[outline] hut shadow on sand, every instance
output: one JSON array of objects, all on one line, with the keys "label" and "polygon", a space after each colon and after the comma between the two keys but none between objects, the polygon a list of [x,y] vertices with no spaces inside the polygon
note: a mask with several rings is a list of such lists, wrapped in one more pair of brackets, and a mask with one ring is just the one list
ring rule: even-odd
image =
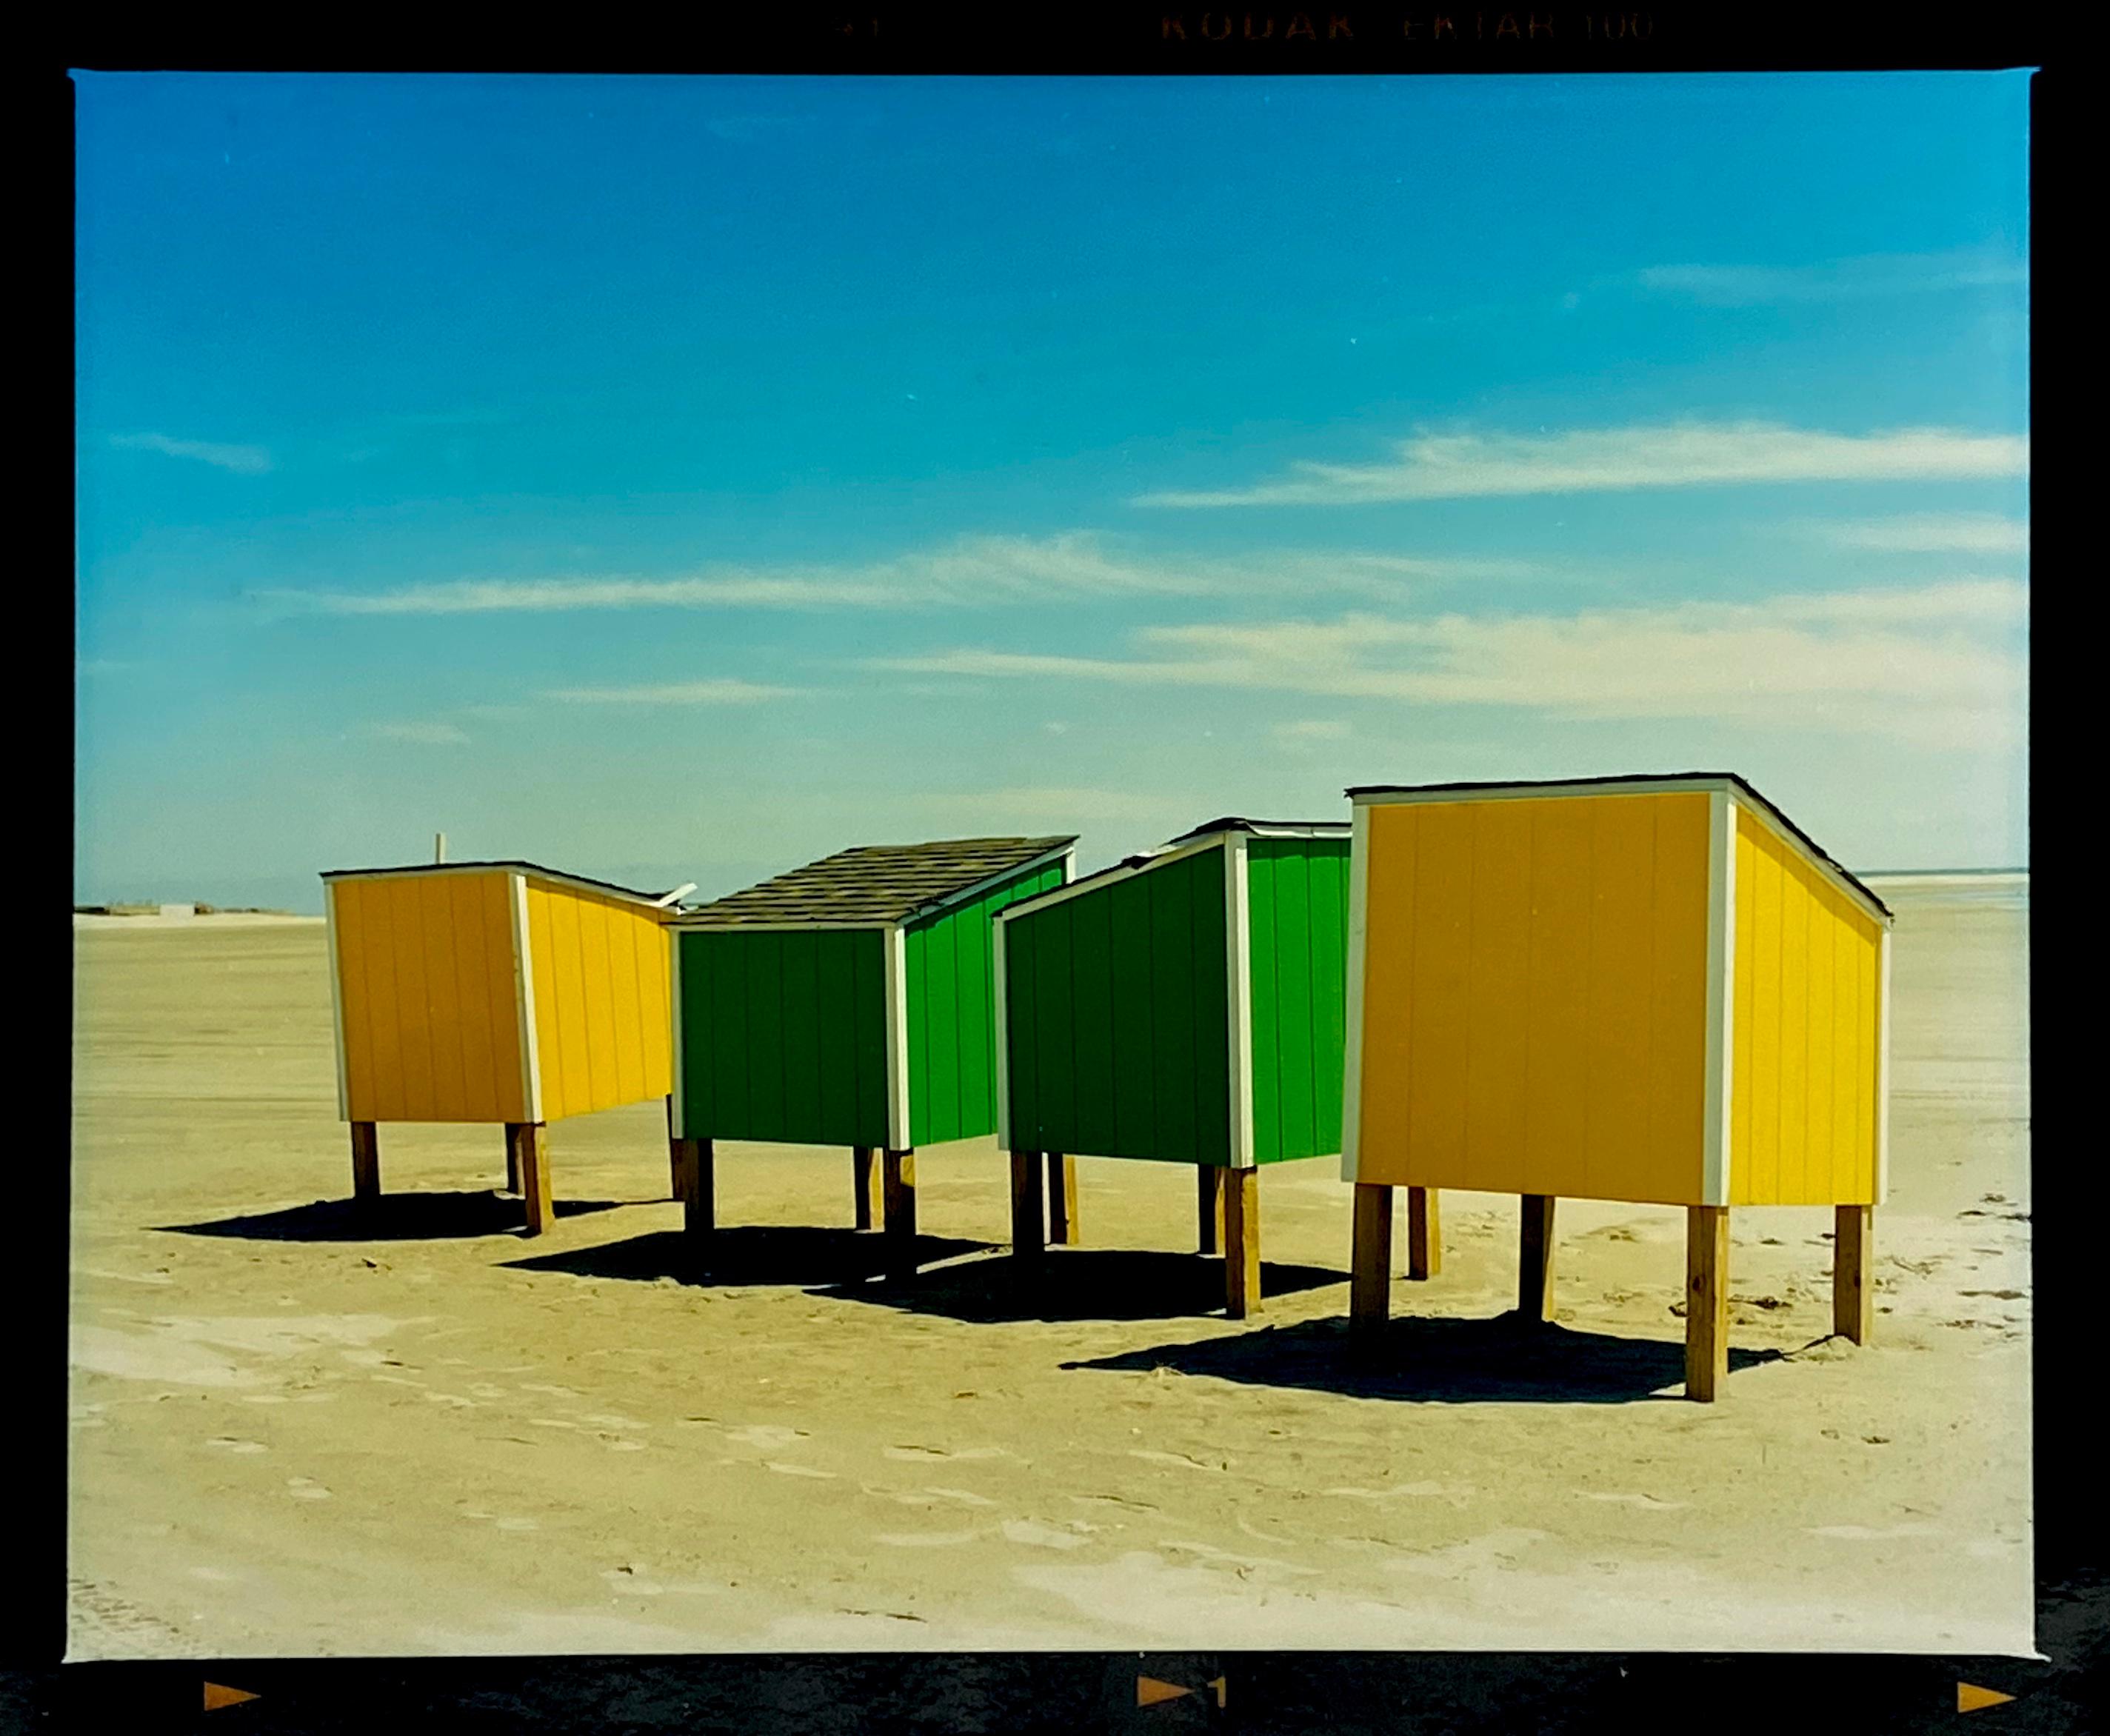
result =
[{"label": "hut shadow on sand", "polygon": [[[309,1204],[197,1223],[155,1226],[165,1232],[274,1241],[312,1242],[358,1242],[468,1239],[526,1232],[526,1203],[521,1198],[487,1190],[401,1192],[372,1197],[317,1200]],[[613,1209],[628,1202],[559,1199],[555,1205],[555,1216],[565,1217]]]},{"label": "hut shadow on sand", "polygon": [[[659,1231],[585,1248],[504,1262],[517,1270],[559,1272],[584,1278],[654,1281],[669,1280],[703,1287],[787,1285],[819,1289],[865,1285],[881,1276],[887,1255],[881,1235],[845,1228],[796,1226],[731,1226],[716,1230],[706,1253],[679,1231]],[[936,1236],[919,1236],[917,1244],[917,1260],[926,1265],[989,1250],[985,1243]]]},{"label": "hut shadow on sand", "polygon": [[[1302,1389],[1366,1398],[1421,1403],[1620,1403],[1661,1399],[1682,1402],[1685,1373],[1682,1342],[1630,1337],[1527,1321],[1513,1312],[1490,1318],[1410,1317],[1395,1320],[1368,1338],[1353,1334],[1345,1319],[1311,1320],[1224,1337],[1155,1347],[1062,1365],[1065,1369],[1149,1372],[1160,1369],[1259,1385]],[[1781,1359],[1779,1350],[1731,1350],[1732,1370]]]},{"label": "hut shadow on sand", "polygon": [[[1224,1263],[1220,1259],[1170,1251],[1050,1248],[1044,1259],[1022,1267],[1011,1257],[969,1262],[920,1274],[913,1282],[843,1290],[844,1298],[976,1324],[1147,1320],[1220,1314],[1225,1304]],[[1268,1263],[1262,1266],[1261,1294],[1284,1295],[1347,1281],[1342,1271],[1309,1266]]]}]

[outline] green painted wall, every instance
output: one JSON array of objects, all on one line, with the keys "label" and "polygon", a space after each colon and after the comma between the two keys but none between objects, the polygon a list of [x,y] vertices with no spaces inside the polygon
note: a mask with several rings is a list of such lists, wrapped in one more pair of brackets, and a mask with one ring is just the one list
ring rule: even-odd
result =
[{"label": "green painted wall", "polygon": [[678,930],[681,1052],[674,1058],[682,1082],[684,1131],[688,1136],[884,1148],[887,1140],[883,939],[879,930],[765,932]]},{"label": "green painted wall", "polygon": [[1229,1162],[1228,1016],[1224,858],[1212,849],[1143,872],[1005,923],[1010,1142],[1012,1148],[1226,1165]]},{"label": "green painted wall", "polygon": [[1341,1148],[1344,1068],[1350,843],[1343,838],[1249,839],[1247,848],[1255,1161],[1259,1163],[1338,1153]]},{"label": "green painted wall", "polygon": [[911,1143],[917,1147],[988,1135],[996,1129],[992,919],[997,909],[1063,882],[1064,867],[1056,863],[1001,884],[985,895],[908,928],[904,933]]}]

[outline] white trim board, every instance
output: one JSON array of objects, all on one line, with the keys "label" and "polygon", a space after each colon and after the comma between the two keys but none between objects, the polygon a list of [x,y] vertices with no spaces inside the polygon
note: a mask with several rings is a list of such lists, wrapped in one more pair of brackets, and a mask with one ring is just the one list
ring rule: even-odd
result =
[{"label": "white trim board", "polygon": [[1879,995],[1875,1112],[1877,1141],[1874,1203],[1880,1205],[1886,1201],[1890,1153],[1890,1057],[1891,1031],[1891,933],[1886,927],[1879,936]]},{"label": "white trim board", "polygon": [[887,1063],[889,1149],[898,1152],[909,1149],[910,1114],[905,937],[900,924],[888,924],[883,938],[883,971],[885,985],[885,1029]]},{"label": "white trim board", "polygon": [[534,983],[526,874],[516,871],[511,874],[516,997],[523,1074],[523,1104],[529,1123],[541,1123],[544,1120],[537,1023],[534,1013]]},{"label": "white trim board", "polygon": [[1352,1184],[1357,1179],[1361,1119],[1369,837],[1367,808],[1358,803],[1352,818],[1350,866],[1350,905],[1345,1040],[1342,1177]]},{"label": "white trim board", "polygon": [[991,959],[993,977],[992,1010],[997,1149],[1007,1153],[1011,1150],[1009,1100],[1007,950],[1004,931],[993,921],[990,926]]},{"label": "white trim board", "polygon": [[1724,790],[1710,792],[1706,970],[1705,1045],[1700,1199],[1707,1206],[1727,1206],[1729,1203],[1733,1090],[1736,814],[1739,805]]},{"label": "white trim board", "polygon": [[342,960],[338,948],[335,909],[334,883],[324,880],[326,942],[329,957],[337,1082],[340,1119],[350,1120],[346,1048],[341,977]]},{"label": "white trim board", "polygon": [[1250,1167],[1254,1164],[1250,922],[1249,916],[1247,832],[1228,831],[1221,835],[1225,865],[1225,951],[1229,1054],[1229,1125],[1231,1167]]},{"label": "white trim board", "polygon": [[1212,833],[1175,846],[1161,846],[1136,859],[1130,859],[1017,902],[995,913],[994,921],[1000,922],[1018,915],[1035,913],[1068,899],[1108,886],[1169,863],[1221,848],[1225,834]]},{"label": "white trim board", "polygon": [[668,950],[668,981],[670,1007],[670,1067],[671,1130],[673,1138],[686,1139],[685,1077],[686,1070],[683,1043],[683,1009],[681,985],[681,936],[670,933],[667,937]]}]

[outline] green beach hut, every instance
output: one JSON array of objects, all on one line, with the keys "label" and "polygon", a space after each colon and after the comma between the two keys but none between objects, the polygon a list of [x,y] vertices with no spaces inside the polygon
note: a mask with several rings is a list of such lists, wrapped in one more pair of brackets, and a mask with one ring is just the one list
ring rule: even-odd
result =
[{"label": "green beach hut", "polygon": [[1227,1313],[1243,1317],[1260,1304],[1256,1169],[1265,1163],[1337,1154],[1341,1147],[1351,827],[1346,823],[1279,823],[1231,818],[1212,821],[1155,850],[1006,908],[997,915],[997,979],[1000,1020],[998,1144],[1012,1154],[1014,1254],[1030,1258],[1041,1253],[1043,1177],[1052,1200],[1075,1186],[1056,1178],[1079,1154],[1185,1163],[1197,1167],[1198,1242],[1204,1254],[1225,1251]]},{"label": "green beach hut", "polygon": [[700,1252],[715,1228],[714,1141],[733,1140],[847,1146],[853,1151],[856,1226],[873,1225],[874,1151],[884,1154],[881,1208],[890,1276],[912,1272],[916,1231],[913,1154],[917,1147],[990,1135],[997,1126],[994,985],[990,953],[991,918],[1007,904],[1066,882],[1073,866],[1075,836],[980,838],[846,850],[728,896],[680,912],[672,921],[672,1091],[669,1113],[673,1165],[688,1232]]}]

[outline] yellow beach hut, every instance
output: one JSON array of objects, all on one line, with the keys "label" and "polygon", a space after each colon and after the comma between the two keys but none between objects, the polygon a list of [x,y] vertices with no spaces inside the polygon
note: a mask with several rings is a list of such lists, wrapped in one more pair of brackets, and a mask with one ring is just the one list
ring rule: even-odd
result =
[{"label": "yellow beach hut", "polygon": [[1435,1199],[1444,1187],[1517,1194],[1523,1201],[1519,1310],[1528,1319],[1550,1317],[1554,1201],[1560,1196],[1680,1205],[1687,1211],[1687,1392],[1711,1400],[1726,1373],[1727,1212],[1751,1205],[1830,1205],[1835,1208],[1834,1330],[1858,1343],[1869,1335],[1872,1212],[1886,1186],[1890,913],[1879,899],[1741,777],[1721,773],[1523,783],[1354,787],[1343,1176],[1356,1186],[1352,1317],[1364,1327],[1383,1322],[1391,1282],[1392,1188],[1409,1190],[1409,1276],[1428,1277],[1441,1259]]},{"label": "yellow beach hut", "polygon": [[328,872],[324,876],[335,1022],[340,1117],[351,1124],[355,1198],[369,1201],[380,1193],[377,1124],[385,1122],[491,1123],[505,1126],[509,1185],[524,1196],[528,1233],[546,1230],[553,1213],[546,1127],[555,1120],[669,1095],[671,1055],[668,919],[685,888],[663,895],[641,892],[515,860]]}]

